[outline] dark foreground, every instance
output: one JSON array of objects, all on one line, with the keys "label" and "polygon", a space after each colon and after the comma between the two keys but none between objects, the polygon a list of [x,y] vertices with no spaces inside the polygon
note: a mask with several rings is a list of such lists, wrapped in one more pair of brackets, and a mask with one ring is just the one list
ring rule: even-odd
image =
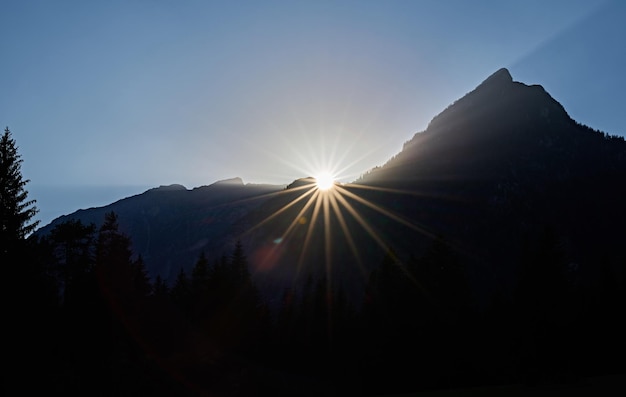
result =
[{"label": "dark foreground", "polygon": [[401,394],[385,395],[380,396],[411,397],[464,397],[479,396],[483,397],[500,396],[529,397],[542,396],[558,397],[607,396],[622,396],[626,395],[626,374],[617,374],[613,375],[609,375],[586,378],[570,383],[559,383],[529,386],[519,384],[443,390],[429,391]]}]

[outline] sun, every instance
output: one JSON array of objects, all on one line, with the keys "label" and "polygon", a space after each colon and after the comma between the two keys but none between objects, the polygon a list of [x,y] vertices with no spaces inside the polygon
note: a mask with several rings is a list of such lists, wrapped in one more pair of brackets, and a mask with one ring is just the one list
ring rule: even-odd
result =
[{"label": "sun", "polygon": [[331,189],[334,185],[335,183],[335,179],[333,175],[327,172],[322,172],[315,177],[317,189],[324,191]]}]

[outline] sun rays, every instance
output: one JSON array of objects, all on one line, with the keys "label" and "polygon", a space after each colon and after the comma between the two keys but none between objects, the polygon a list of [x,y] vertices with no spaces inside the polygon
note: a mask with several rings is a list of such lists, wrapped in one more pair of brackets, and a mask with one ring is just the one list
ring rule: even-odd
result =
[{"label": "sun rays", "polygon": [[[419,225],[367,198],[363,192],[373,191],[385,195],[414,195],[414,193],[371,186],[365,187],[355,184],[344,184],[337,182],[332,173],[320,172],[316,176],[299,179],[280,192],[273,194],[276,200],[269,200],[274,207],[246,231],[262,248],[259,255],[252,255],[256,262],[252,264],[257,272],[276,271],[290,273],[291,282],[295,284],[313,271],[317,274],[325,276],[329,287],[336,282],[332,276],[343,272],[366,281],[371,270],[367,264],[372,262],[371,252],[385,252],[395,244],[381,229],[380,219],[396,228],[405,228],[429,237],[435,237],[424,225]],[[363,235],[369,243],[363,246]],[[412,281],[420,288],[418,280]]]},{"label": "sun rays", "polygon": [[[282,191],[274,193],[250,219],[242,236],[250,242],[252,271],[281,279],[276,285],[284,287],[289,281],[295,286],[311,275],[325,277],[329,287],[338,281],[337,276],[359,278],[364,285],[372,270],[391,248],[415,248],[409,240],[416,234],[435,239],[435,233],[426,225],[416,222],[420,214],[411,206],[419,206],[418,200],[435,198],[423,193],[384,186],[349,182],[363,180],[363,175],[354,174],[357,165],[372,153],[357,148],[359,131],[347,135],[340,125],[335,126],[337,131],[326,128],[310,131],[303,125],[285,139],[289,155],[272,153],[273,149],[267,149],[269,156],[283,164],[283,171],[308,176],[295,180]],[[404,207],[396,206],[397,201],[410,204]],[[354,139],[343,141],[342,137],[354,135]],[[327,126],[329,120],[321,119],[322,126]],[[445,200],[455,199],[450,197],[441,198]]]}]

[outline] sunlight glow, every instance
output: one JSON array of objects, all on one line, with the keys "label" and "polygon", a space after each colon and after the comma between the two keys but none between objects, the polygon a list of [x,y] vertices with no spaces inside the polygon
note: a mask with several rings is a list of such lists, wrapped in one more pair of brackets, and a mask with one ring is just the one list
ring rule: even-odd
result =
[{"label": "sunlight glow", "polygon": [[333,175],[327,172],[324,172],[319,174],[315,177],[316,183],[316,185],[318,189],[324,191],[328,190],[333,187],[335,183],[335,179]]},{"label": "sunlight glow", "polygon": [[[371,192],[375,192],[422,197],[420,192],[343,182],[349,176],[344,174],[346,170],[335,157],[340,152],[336,146],[322,152],[321,157],[302,158],[301,172],[308,176],[296,180],[280,192],[269,193],[277,199],[270,202],[267,215],[253,222],[243,234],[249,234],[252,239],[261,236],[265,242],[251,255],[255,271],[264,272],[277,269],[295,286],[318,271],[313,265],[320,264],[319,272],[325,276],[328,291],[338,288],[334,277],[341,273],[349,273],[352,269],[338,269],[350,261],[362,280],[368,280],[371,271],[366,265],[372,265],[363,261],[372,249],[362,249],[358,245],[362,238],[369,238],[367,242],[376,246],[382,251],[386,251],[394,244],[378,228],[391,222],[399,226],[406,227],[431,238],[436,237],[427,226],[384,207],[378,200],[370,201]],[[411,275],[401,261],[397,259],[397,263],[411,281],[429,300],[429,295],[420,282]],[[439,199],[456,200],[454,196],[440,195]],[[352,259],[344,258],[344,253],[352,253]]]}]

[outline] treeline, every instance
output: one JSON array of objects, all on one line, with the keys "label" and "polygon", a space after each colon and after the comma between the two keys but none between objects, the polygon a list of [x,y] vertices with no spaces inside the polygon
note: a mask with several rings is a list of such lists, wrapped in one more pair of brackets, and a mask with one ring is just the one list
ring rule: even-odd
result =
[{"label": "treeline", "polygon": [[26,390],[36,378],[51,390],[73,395],[370,395],[456,387],[519,383],[574,382],[583,377],[623,371],[625,347],[623,318],[626,296],[620,277],[609,262],[599,259],[600,277],[583,283],[584,272],[567,262],[560,249],[558,237],[549,230],[526,242],[516,289],[496,293],[483,308],[476,305],[464,259],[440,237],[418,258],[400,259],[391,247],[368,281],[362,304],[355,308],[342,286],[334,287],[323,277],[285,288],[280,305],[270,306],[259,292],[250,273],[244,247],[236,242],[230,255],[212,259],[201,253],[189,274],[182,269],[170,286],[158,276],[151,281],[142,258],[133,254],[130,239],[118,230],[117,215],[109,212],[100,228],[73,220],[57,225],[48,236],[25,240],[21,257],[6,266],[31,270],[13,276],[13,316],[8,324],[15,329],[9,365],[32,382],[19,382]]}]

